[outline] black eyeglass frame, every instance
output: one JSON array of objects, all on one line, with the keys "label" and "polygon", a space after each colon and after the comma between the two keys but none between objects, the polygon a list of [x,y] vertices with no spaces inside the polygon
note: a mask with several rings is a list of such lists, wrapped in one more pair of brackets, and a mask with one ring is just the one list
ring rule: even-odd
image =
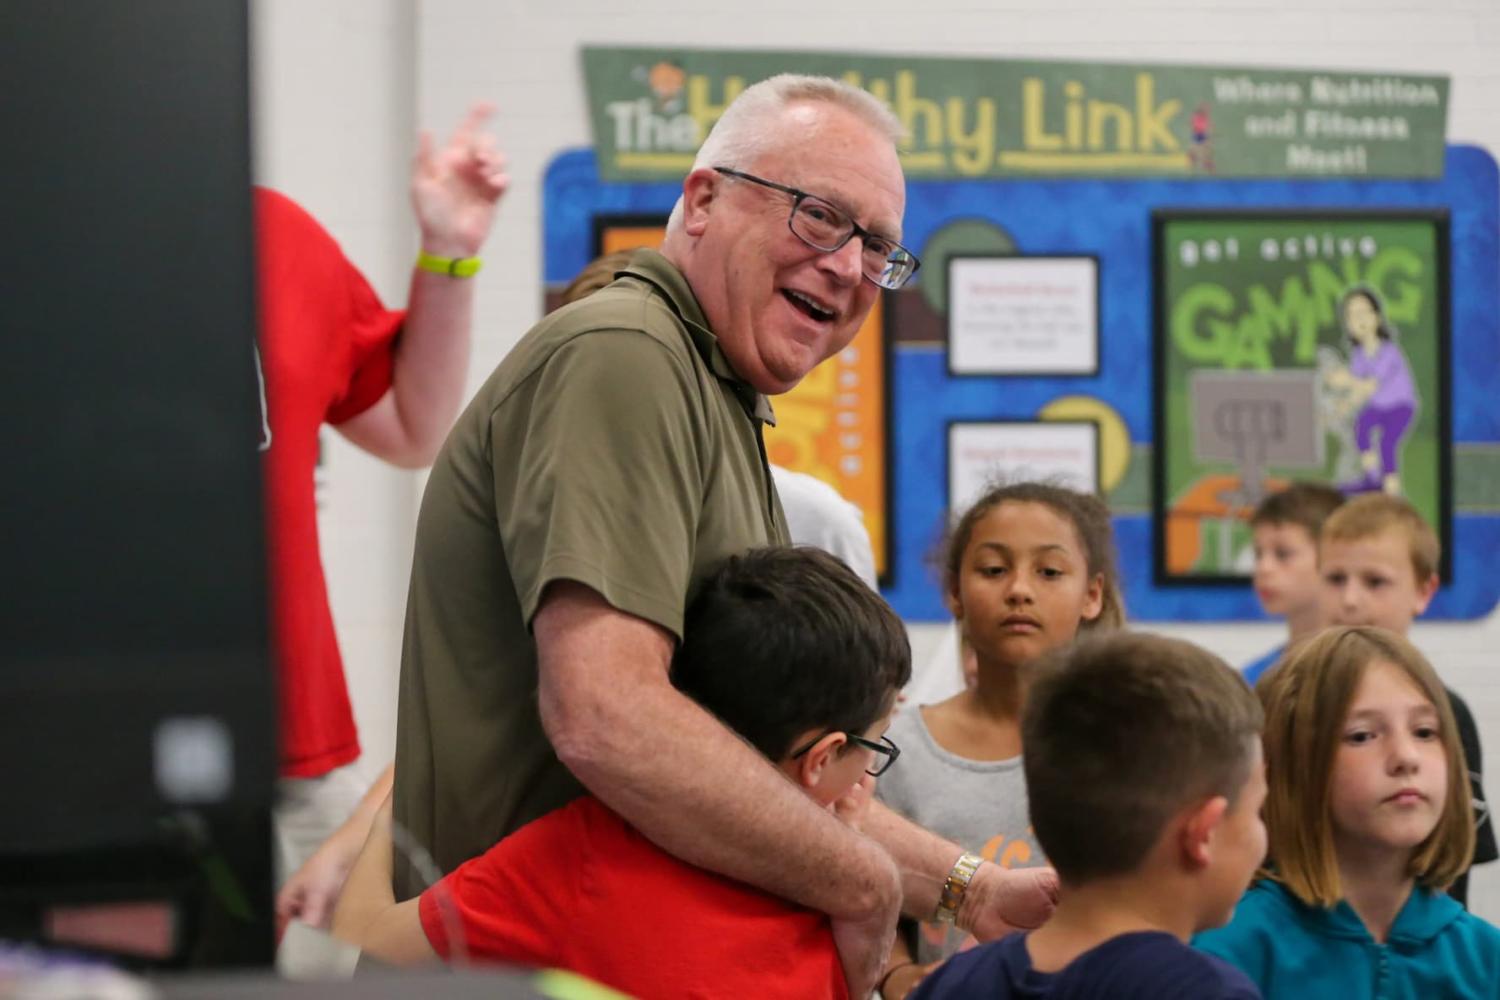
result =
[{"label": "black eyeglass frame", "polygon": [[887,736],[882,736],[878,742],[866,739],[856,734],[845,731],[832,731],[818,736],[796,751],[790,756],[794,759],[805,755],[821,740],[835,733],[840,733],[852,744],[872,751],[882,756],[883,761],[877,764],[875,769],[866,768],[865,773],[877,778],[887,771],[900,756],[900,748]]},{"label": "black eyeglass frame", "polygon": [[[879,287],[895,290],[905,286],[921,267],[921,261],[911,250],[895,240],[869,231],[850,218],[847,212],[825,199],[794,187],[776,182],[732,168],[719,166],[712,168],[717,172],[726,176],[744,180],[791,195],[793,200],[787,223],[789,230],[805,245],[824,253],[835,253],[857,235],[863,244],[867,237],[887,243],[905,255],[911,261],[911,267],[899,284],[888,285],[873,277],[862,268],[862,276]],[[830,247],[815,243],[797,231],[793,224],[799,208],[808,199],[828,206],[847,218],[850,231],[835,245]]]}]

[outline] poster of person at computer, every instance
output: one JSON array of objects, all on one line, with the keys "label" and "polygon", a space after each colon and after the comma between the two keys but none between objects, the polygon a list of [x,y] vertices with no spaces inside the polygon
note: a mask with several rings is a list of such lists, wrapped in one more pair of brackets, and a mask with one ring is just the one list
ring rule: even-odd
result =
[{"label": "poster of person at computer", "polygon": [[1325,481],[1349,495],[1378,490],[1407,497],[1434,525],[1447,521],[1447,219],[1442,213],[1353,212],[1161,212],[1155,217],[1157,429],[1154,454],[1157,574],[1162,583],[1246,579],[1253,565],[1249,517],[1262,498],[1295,480]]}]

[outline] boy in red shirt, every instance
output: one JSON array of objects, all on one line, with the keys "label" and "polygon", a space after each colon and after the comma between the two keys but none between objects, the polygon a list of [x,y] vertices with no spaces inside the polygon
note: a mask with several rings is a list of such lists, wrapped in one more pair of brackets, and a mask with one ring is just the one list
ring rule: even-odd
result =
[{"label": "boy in red shirt", "polygon": [[[353,870],[335,914],[334,933],[379,959],[397,963],[466,958],[565,968],[641,997],[840,998],[848,994],[828,917],[680,861],[654,845],[599,800],[587,795],[513,833],[480,857],[467,862],[415,899],[397,904],[391,889],[392,844],[388,802]],[[910,654],[903,624],[887,604],[838,559],[815,549],[767,548],[732,558],[710,579],[690,607],[672,670],[672,682],[753,745],[815,800],[857,825],[879,775],[900,752],[884,736],[899,688],[910,678]],[[717,780],[707,760],[703,780]]]}]

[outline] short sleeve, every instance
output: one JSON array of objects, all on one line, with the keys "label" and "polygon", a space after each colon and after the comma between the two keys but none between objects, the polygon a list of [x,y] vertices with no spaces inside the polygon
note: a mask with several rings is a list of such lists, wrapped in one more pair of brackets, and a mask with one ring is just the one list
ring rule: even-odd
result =
[{"label": "short sleeve", "polygon": [[362,274],[355,268],[329,232],[303,208],[282,194],[260,187],[253,189],[263,349],[278,359],[300,379],[309,381],[316,389],[301,388],[299,398],[311,392],[322,418],[335,424],[348,420],[373,405],[389,389],[393,375],[392,346],[404,320],[404,312],[386,309]]},{"label": "short sleeve", "polygon": [[424,932],[436,952],[448,961],[466,956],[543,967],[558,964],[576,889],[572,870],[578,859],[568,854],[565,845],[576,842],[569,834],[577,822],[576,811],[566,809],[553,812],[516,831],[479,857],[463,864],[419,896],[419,915]]},{"label": "short sleeve", "polygon": [[531,622],[547,584],[567,578],[592,588],[614,607],[681,635],[684,599],[689,591],[704,492],[705,423],[698,381],[688,362],[645,333],[622,330],[585,333],[561,346],[534,377],[538,382],[526,396],[531,404],[501,405],[491,416],[491,441],[508,443],[510,454],[492,454],[500,531],[525,621]]},{"label": "short sleeve", "polygon": [[392,385],[394,376],[394,350],[405,316],[405,312],[386,309],[363,275],[340,253],[344,282],[343,292],[347,301],[347,327],[350,368],[346,390],[330,409],[327,418],[330,423],[337,424],[353,418],[375,404]]}]

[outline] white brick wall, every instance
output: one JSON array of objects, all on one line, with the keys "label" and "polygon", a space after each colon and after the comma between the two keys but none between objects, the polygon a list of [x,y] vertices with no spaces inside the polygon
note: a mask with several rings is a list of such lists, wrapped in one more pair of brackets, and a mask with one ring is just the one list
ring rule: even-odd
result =
[{"label": "white brick wall", "polygon": [[[544,4],[493,0],[259,0],[255,7],[258,176],[307,204],[341,239],[384,295],[399,302],[413,240],[402,188],[415,121],[449,128],[477,96],[498,102],[497,130],[512,157],[514,185],[485,256],[471,385],[476,386],[540,312],[541,177],[553,154],[588,142],[578,47],[586,43],[794,49],[804,48],[1023,58],[1094,59],[1445,73],[1453,77],[1449,138],[1500,149],[1500,1],[1474,0],[1300,0],[1294,3],[1247,0],[934,0],[924,5],[905,0],[761,0],[738,2],[559,0]],[[388,753],[391,708],[382,702],[396,667],[412,513],[408,476],[377,470],[347,449],[334,452],[324,543],[335,607],[367,749]],[[1500,794],[1500,693],[1495,650],[1500,649],[1500,616],[1479,623],[1419,625],[1414,637],[1471,704],[1486,740],[1491,790]],[[1182,626],[1162,630],[1198,641],[1238,664],[1278,641],[1271,626]],[[1477,912],[1500,921],[1499,863],[1476,871],[1472,895]],[[912,636],[919,650],[932,648],[936,627],[918,626]],[[369,544],[382,536],[387,544],[372,555]]]}]

